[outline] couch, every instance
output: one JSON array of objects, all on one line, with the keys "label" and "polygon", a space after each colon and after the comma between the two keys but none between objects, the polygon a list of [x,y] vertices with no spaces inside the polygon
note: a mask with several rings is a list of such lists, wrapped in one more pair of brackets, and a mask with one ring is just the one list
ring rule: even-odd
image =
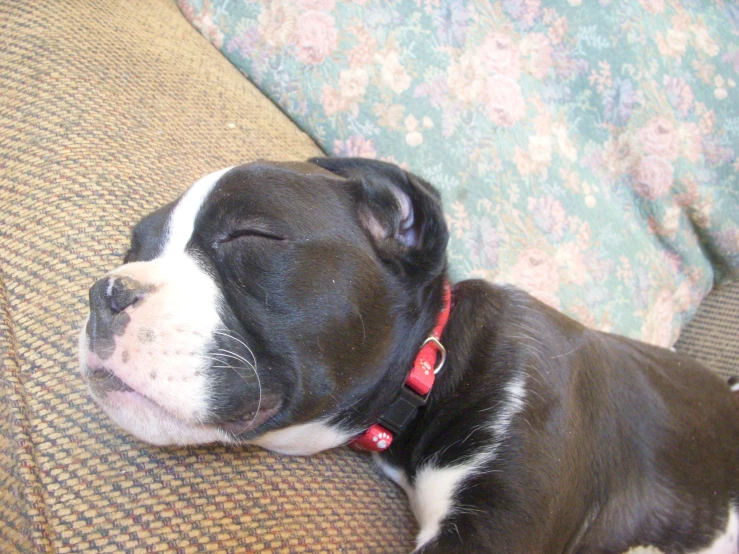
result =
[{"label": "couch", "polygon": [[[410,552],[416,527],[402,492],[379,473],[368,456],[343,447],[307,458],[280,456],[252,447],[159,448],[140,443],[117,428],[90,399],[77,370],[76,347],[79,326],[85,315],[87,289],[100,275],[121,262],[131,223],[154,207],[174,199],[196,178],[217,168],[261,158],[300,160],[323,152],[244,77],[185,20],[175,4],[167,0],[136,0],[103,3],[87,0],[57,2],[0,0],[0,417],[0,552]],[[676,347],[697,357],[727,376],[739,370],[739,286],[727,285],[709,294],[695,318],[683,331]]]}]

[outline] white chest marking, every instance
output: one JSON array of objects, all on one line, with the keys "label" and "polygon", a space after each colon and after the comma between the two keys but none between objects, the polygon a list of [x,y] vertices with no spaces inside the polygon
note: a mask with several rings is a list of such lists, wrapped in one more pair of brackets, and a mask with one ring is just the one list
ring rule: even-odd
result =
[{"label": "white chest marking", "polygon": [[171,214],[166,242],[162,255],[177,253],[184,251],[193,233],[196,218],[203,204],[219,179],[232,168],[230,167],[207,175],[195,182],[185,193],[181,198]]},{"label": "white chest marking", "polygon": [[459,484],[469,476],[475,473],[479,465],[474,459],[471,463],[443,468],[437,468],[431,465],[426,466],[417,472],[415,482],[411,485],[405,472],[401,469],[388,464],[375,454],[374,459],[385,474],[405,491],[408,497],[411,508],[420,526],[420,530],[416,539],[417,549],[432,539],[438,534],[442,522],[446,516],[454,511],[453,496]]},{"label": "white chest marking", "polygon": [[476,472],[479,468],[478,460],[474,460],[468,464],[442,468],[425,467],[417,473],[410,501],[420,525],[420,530],[415,542],[418,548],[430,541],[439,533],[443,520],[454,511],[454,495],[461,483]]},{"label": "white chest marking", "polygon": [[380,468],[384,474],[403,489],[409,497],[411,496],[413,489],[412,485],[411,485],[405,472],[401,469],[386,463],[381,457],[379,452],[373,452],[372,456],[374,461]]},{"label": "white chest marking", "polygon": [[714,542],[707,548],[694,554],[737,554],[739,551],[738,543],[739,539],[739,519],[736,508],[729,507],[729,516],[726,530],[716,538]]},{"label": "white chest marking", "polygon": [[[507,388],[509,402],[492,422],[491,429],[495,434],[496,439],[492,446],[474,457],[469,463],[440,468],[429,465],[422,467],[417,473],[413,485],[403,470],[387,463],[376,452],[373,457],[376,463],[389,478],[404,489],[409,498],[411,507],[419,523],[420,529],[416,541],[417,550],[438,535],[443,521],[459,507],[454,505],[454,496],[459,487],[464,481],[478,472],[482,464],[495,456],[514,416],[524,407],[525,391],[523,378],[519,378],[510,383]],[[692,554],[739,554],[739,515],[737,509],[730,505],[726,530],[717,536],[710,546]]]},{"label": "white chest marking", "polygon": [[248,443],[279,453],[293,455],[309,455],[347,443],[354,436],[322,422],[310,422],[268,432]]},{"label": "white chest marking", "polygon": [[495,458],[502,442],[506,438],[513,417],[523,409],[526,394],[524,377],[520,375],[513,379],[506,387],[507,402],[490,423],[489,428],[493,436],[492,444],[481,451],[466,463],[439,468],[430,463],[422,467],[417,471],[414,482],[410,483],[404,471],[383,461],[378,454],[373,458],[386,475],[404,489],[409,498],[411,507],[419,523],[420,529],[416,539],[417,549],[421,547],[438,535],[444,520],[458,508],[454,502],[454,496],[462,483],[480,470],[485,463]]}]

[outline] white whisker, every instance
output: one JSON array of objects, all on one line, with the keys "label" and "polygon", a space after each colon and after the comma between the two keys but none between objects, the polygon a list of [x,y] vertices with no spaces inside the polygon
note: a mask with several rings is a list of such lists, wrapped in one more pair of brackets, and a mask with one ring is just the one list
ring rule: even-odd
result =
[{"label": "white whisker", "polygon": [[234,340],[244,347],[249,353],[252,357],[254,366],[256,366],[256,358],[253,352],[249,346],[242,340],[238,337],[232,333],[220,331],[215,331],[212,333],[221,335]]},{"label": "white whisker", "polygon": [[219,348],[217,352],[213,354],[213,355],[226,357],[237,360],[244,363],[250,368],[255,369],[255,365],[250,362],[241,356],[231,351],[221,348]]},{"label": "white whisker", "polygon": [[[258,400],[258,404],[251,422],[250,425],[255,421],[260,410],[263,396],[261,381],[258,374],[256,357],[254,353],[244,341],[232,333],[217,330],[212,333],[234,340],[245,348],[252,357],[253,363],[248,361],[241,356],[229,350],[220,347],[216,356],[223,356],[241,361],[252,369],[257,380],[259,397]],[[240,377],[246,382],[246,378],[233,368]]]}]

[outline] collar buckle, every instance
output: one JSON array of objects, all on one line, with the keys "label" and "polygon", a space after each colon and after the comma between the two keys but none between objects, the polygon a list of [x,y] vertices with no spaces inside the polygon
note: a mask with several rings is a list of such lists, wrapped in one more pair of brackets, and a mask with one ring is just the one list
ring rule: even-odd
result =
[{"label": "collar buckle", "polygon": [[422,346],[424,346],[429,343],[434,344],[441,355],[441,359],[437,361],[436,365],[433,371],[434,375],[438,374],[443,367],[445,363],[447,355],[446,349],[439,340],[438,338],[432,335],[427,338],[424,342]]},{"label": "collar buckle", "polygon": [[428,398],[428,394],[423,396],[419,395],[407,386],[401,387],[401,394],[380,418],[380,422],[388,429],[394,433],[397,434],[404,430],[414,418],[419,408],[425,405]]}]

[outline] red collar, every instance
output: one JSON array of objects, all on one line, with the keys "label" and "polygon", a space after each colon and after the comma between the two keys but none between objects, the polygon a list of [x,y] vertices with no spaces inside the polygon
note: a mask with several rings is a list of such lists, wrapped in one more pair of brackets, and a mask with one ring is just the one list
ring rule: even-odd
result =
[{"label": "red collar", "polygon": [[[380,422],[373,425],[362,434],[351,441],[350,445],[359,449],[373,451],[383,451],[389,447],[395,434],[400,433],[413,419],[418,409],[426,403],[437,373],[441,370],[446,360],[446,350],[440,342],[440,338],[447,323],[451,309],[451,287],[445,280],[443,292],[443,306],[437,317],[436,325],[431,334],[424,342],[416,357],[399,397],[380,417]],[[441,359],[437,358],[441,353]]]}]

